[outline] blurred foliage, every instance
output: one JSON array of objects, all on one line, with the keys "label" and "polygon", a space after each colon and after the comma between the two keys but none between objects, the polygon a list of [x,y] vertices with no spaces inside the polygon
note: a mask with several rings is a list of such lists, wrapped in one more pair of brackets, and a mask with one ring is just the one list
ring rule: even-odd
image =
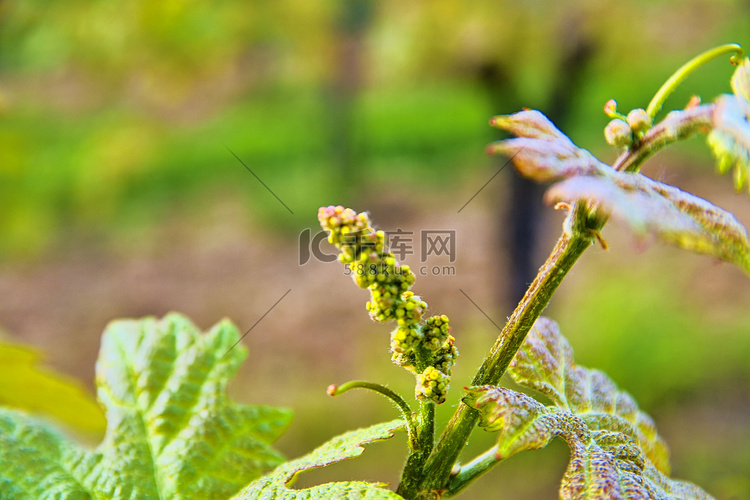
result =
[{"label": "blurred foliage", "polygon": [[[248,209],[282,227],[299,226],[226,150],[225,145],[235,151],[279,197],[303,211],[345,196],[344,176],[361,188],[407,165],[415,182],[439,183],[489,164],[480,154],[491,133],[486,126],[488,116],[527,105],[545,110],[572,45],[589,46],[583,86],[570,96],[572,138],[599,145],[605,119],[600,107],[610,97],[620,100],[622,109],[643,105],[664,78],[695,51],[727,41],[747,41],[748,2],[680,2],[622,2],[581,0],[564,4],[542,0],[465,2],[446,0],[424,3],[279,0],[275,2],[227,0],[216,3],[201,1],[76,1],[68,2],[10,1],[0,5],[0,147],[0,197],[4,216],[0,221],[0,259],[45,252],[66,231],[103,237],[126,224],[152,224],[174,211],[189,209],[207,189],[248,201]],[[697,75],[687,87],[710,97],[728,88],[709,70]],[[487,71],[493,72],[498,89],[488,88]],[[681,107],[691,91],[672,98]],[[641,86],[630,85],[630,74],[638,74]],[[507,109],[492,109],[501,100]]]},{"label": "blurred foliage", "polygon": [[0,364],[4,368],[0,373],[0,405],[53,417],[86,436],[93,439],[99,439],[103,436],[106,425],[103,411],[91,395],[84,390],[78,381],[36,366],[40,355],[26,346],[2,343],[0,347]]}]

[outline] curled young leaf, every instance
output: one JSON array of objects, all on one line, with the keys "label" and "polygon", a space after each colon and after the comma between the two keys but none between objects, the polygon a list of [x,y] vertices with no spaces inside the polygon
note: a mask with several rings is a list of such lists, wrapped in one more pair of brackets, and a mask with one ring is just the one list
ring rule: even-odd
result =
[{"label": "curled young leaf", "polygon": [[232,498],[232,500],[259,500],[263,499],[284,500],[298,500],[332,498],[345,498],[349,500],[390,500],[403,499],[400,495],[384,488],[384,485],[359,481],[333,482],[303,489],[293,489],[291,486],[297,475],[309,470],[325,466],[361,455],[364,451],[364,445],[392,438],[396,431],[403,429],[405,425],[403,420],[396,420],[348,432],[332,439],[303,457],[282,464],[269,474],[253,482]]},{"label": "curled young leaf", "polygon": [[488,431],[499,432],[495,453],[496,459],[503,460],[521,451],[538,449],[546,446],[554,436],[559,435],[559,429],[565,425],[565,415],[553,408],[548,408],[527,395],[508,389],[492,386],[468,387],[468,394],[462,401],[472,407],[480,409],[480,419],[479,426]]},{"label": "curled young leaf", "polygon": [[747,185],[750,191],[750,124],[748,120],[750,113],[750,104],[738,96],[724,95],[717,99],[715,109],[713,113],[713,129],[708,136],[707,141],[717,159],[719,172],[724,174],[734,167],[734,183],[737,190],[741,190]]},{"label": "curled young leaf", "polygon": [[[736,164],[735,182],[739,187],[750,183],[750,125],[748,121],[750,106],[743,98],[736,96],[722,96],[716,104],[699,106],[671,113],[663,120],[649,129],[644,136],[616,161],[617,170],[599,161],[588,152],[577,147],[545,117],[537,111],[523,111],[512,115],[493,118],[493,124],[519,137],[493,143],[488,148],[491,153],[501,153],[510,156],[519,173],[538,182],[558,181],[547,193],[546,199],[548,203],[587,201],[594,208],[623,220],[639,235],[652,234],[665,241],[698,253],[708,254],[737,264],[750,275],[750,245],[745,228],[729,213],[702,199],[668,185],[654,181],[635,172],[642,161],[665,145],[709,127],[713,128],[709,140],[720,160],[720,168],[725,170]],[[732,81],[738,95],[744,95],[748,87],[748,71],[745,61]]]},{"label": "curled young leaf", "polygon": [[503,154],[511,158],[517,169],[525,176],[538,182],[546,182],[558,180],[576,175],[593,175],[599,173],[606,166],[586,151],[577,147],[540,112],[529,110],[510,115],[494,117],[492,124],[514,134],[517,138],[492,143],[488,148],[489,154]]},{"label": "curled young leaf", "polygon": [[733,92],[737,97],[742,99],[746,102],[750,103],[750,59],[746,57],[740,63],[734,73],[730,81]]},{"label": "curled young leaf", "polygon": [[493,117],[490,121],[490,124],[495,127],[506,131],[518,137],[525,137],[535,139],[541,139],[550,141],[557,140],[566,141],[571,144],[570,140],[543,114],[536,110],[529,110],[527,109],[511,115],[501,115]]},{"label": "curled young leaf", "polygon": [[489,431],[500,431],[494,454],[497,460],[505,459],[520,451],[537,449],[545,446],[555,437],[560,437],[567,442],[571,450],[571,458],[561,483],[560,496],[562,500],[606,499],[635,500],[661,500],[666,498],[685,500],[712,499],[707,493],[691,483],[671,479],[655,468],[638,445],[627,433],[606,428],[596,428],[580,415],[554,407],[545,407],[528,396],[508,389],[491,386],[472,387],[463,402],[478,409],[480,413],[479,426]]}]

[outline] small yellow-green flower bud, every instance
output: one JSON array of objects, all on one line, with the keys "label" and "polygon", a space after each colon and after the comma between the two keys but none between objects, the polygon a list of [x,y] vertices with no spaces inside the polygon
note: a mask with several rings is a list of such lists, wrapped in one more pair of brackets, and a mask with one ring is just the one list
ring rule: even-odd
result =
[{"label": "small yellow-green flower bud", "polygon": [[417,384],[415,390],[416,398],[430,400],[440,405],[446,401],[447,393],[449,386],[450,377],[449,377],[434,367],[430,366],[425,369],[422,373],[417,376]]},{"label": "small yellow-green flower bud", "polygon": [[452,368],[459,354],[457,349],[454,344],[455,341],[454,337],[449,335],[448,338],[441,348],[436,352],[432,360],[432,365],[445,374],[449,376],[452,374]]},{"label": "small yellow-green flower bud", "polygon": [[604,112],[608,117],[613,118],[617,117],[618,116],[617,109],[617,104],[615,100],[613,99],[609,99],[605,105],[604,108]]},{"label": "small yellow-green flower bud", "polygon": [[447,340],[450,332],[450,328],[447,316],[443,315],[441,316],[433,316],[427,319],[426,323],[422,326],[421,330],[424,337],[423,344],[424,347],[433,351],[439,350]]},{"label": "small yellow-green flower bud", "polygon": [[411,372],[417,374],[414,366],[416,362],[416,353],[412,350],[404,352],[401,353],[393,351],[392,359],[393,363]]},{"label": "small yellow-green flower bud", "polygon": [[631,145],[633,141],[632,129],[625,121],[617,118],[610,121],[606,127],[604,132],[606,141],[611,145],[617,147],[627,147]]},{"label": "small yellow-green flower bud", "polygon": [[401,326],[391,333],[391,350],[395,353],[402,353],[412,351],[417,344],[421,341],[422,337],[421,333],[418,328],[411,326]]},{"label": "small yellow-green flower bud", "polygon": [[642,108],[632,109],[627,116],[627,122],[634,133],[641,134],[648,130],[652,124],[651,116]]}]

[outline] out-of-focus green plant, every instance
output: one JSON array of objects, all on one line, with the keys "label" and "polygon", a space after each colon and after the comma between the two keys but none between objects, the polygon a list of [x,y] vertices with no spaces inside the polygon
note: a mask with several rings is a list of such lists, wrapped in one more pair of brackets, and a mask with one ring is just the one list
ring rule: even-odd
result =
[{"label": "out-of-focus green plant", "polygon": [[58,373],[38,367],[39,354],[28,347],[16,344],[0,343],[0,364],[3,368],[0,372],[0,405],[26,410],[55,417],[81,433],[97,438],[103,434],[106,423],[102,410],[93,399],[75,380],[69,379]]},{"label": "out-of-focus green plant", "polygon": [[[283,197],[298,199],[299,213],[346,194],[342,183],[332,182],[332,145],[342,138],[329,131],[330,103],[321,98],[339,68],[346,69],[340,50],[344,44],[338,24],[347,0],[251,2],[227,0],[218,3],[72,0],[63,4],[33,1],[6,1],[0,9],[0,66],[0,146],[0,199],[4,200],[0,229],[0,259],[24,259],[50,251],[71,232],[111,243],[133,228],[150,230],[174,212],[190,217],[184,210],[213,196],[238,200],[271,226],[298,226],[266,205],[247,185],[234,181],[245,174],[220,143],[226,143]],[[690,2],[674,13],[670,2],[641,2],[634,17],[628,5],[614,1],[534,2],[441,0],[404,6],[402,2],[354,2],[374,4],[359,56],[364,78],[352,104],[351,139],[364,182],[377,182],[408,165],[415,184],[464,175],[483,165],[470,158],[491,133],[481,125],[490,108],[502,113],[525,105],[547,110],[555,101],[551,87],[565,68],[565,51],[577,37],[595,47],[580,86],[565,102],[571,106],[569,136],[592,138],[599,128],[586,112],[609,91],[623,103],[641,102],[648,87],[691,48],[721,37],[744,36],[746,24],[741,0]],[[486,92],[475,83],[482,64],[496,64],[507,77],[507,87],[496,93],[502,102],[489,108]],[[653,46],[661,47],[659,61],[639,56]],[[627,71],[641,75],[643,85],[625,85]],[[707,93],[717,91],[709,77],[697,85]],[[676,29],[661,29],[666,10]],[[601,19],[617,19],[617,30]]]},{"label": "out-of-focus green plant", "polygon": [[[393,362],[415,376],[416,410],[400,395],[378,382],[354,381],[328,387],[332,397],[356,388],[372,390],[392,400],[402,418],[338,436],[304,457],[286,462],[269,446],[290,420],[287,410],[234,404],[225,395],[226,385],[245,353],[236,347],[240,335],[230,324],[222,323],[203,336],[182,316],[114,322],[105,333],[97,369],[98,396],[107,409],[108,427],[104,441],[94,452],[82,451],[39,422],[18,411],[4,410],[0,414],[0,490],[11,498],[195,498],[278,499],[342,498],[355,499],[435,499],[456,495],[481,476],[517,452],[545,447],[554,437],[561,437],[571,447],[571,458],[559,492],[562,499],[706,499],[710,495],[691,483],[670,478],[669,453],[651,418],[604,373],[575,364],[572,348],[553,321],[540,316],[558,287],[583,252],[597,242],[606,247],[600,231],[610,218],[623,220],[640,237],[649,235],[683,248],[733,262],[750,275],[750,243],[745,229],[731,214],[698,197],[637,173],[642,162],[666,146],[705,131],[722,173],[733,169],[736,188],[743,189],[750,183],[750,62],[735,44],[715,48],[688,62],[668,80],[647,107],[621,114],[612,100],[604,108],[612,120],[604,132],[608,142],[623,151],[611,166],[576,145],[537,110],[492,118],[492,124],[517,136],[491,145],[488,152],[508,155],[520,173],[539,182],[552,182],[546,201],[568,212],[559,240],[485,358],[441,436],[436,438],[436,407],[445,402],[458,352],[447,315],[424,316],[428,305],[412,291],[416,276],[387,249],[384,232],[375,230],[367,214],[339,206],[322,207],[317,215],[358,286],[371,292],[367,308],[373,321],[397,323],[389,341]],[[400,428],[407,432],[408,456],[396,492],[381,484],[358,481],[333,482],[304,489],[291,488],[299,473],[360,455],[365,444],[390,438]],[[738,67],[731,81],[733,92],[705,105],[697,100],[657,121],[664,100],[683,79],[709,60],[731,52]],[[497,444],[467,463],[458,463],[459,455],[477,427],[497,434]],[[551,405],[498,385],[505,372],[518,384],[545,395]]]}]

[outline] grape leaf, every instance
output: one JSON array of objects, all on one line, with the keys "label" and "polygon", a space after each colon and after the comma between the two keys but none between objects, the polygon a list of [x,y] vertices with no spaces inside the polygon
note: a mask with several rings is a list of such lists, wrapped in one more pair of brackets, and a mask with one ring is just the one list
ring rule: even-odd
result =
[{"label": "grape leaf", "polygon": [[493,154],[503,154],[512,158],[515,166],[521,174],[538,182],[546,182],[558,180],[576,175],[599,175],[607,166],[588,152],[576,146],[541,113],[535,110],[527,110],[510,115],[494,117],[490,123],[513,134],[518,138],[494,142],[488,146],[488,153]]},{"label": "grape leaf", "polygon": [[544,197],[547,202],[586,200],[599,206],[616,218],[625,222],[638,235],[651,234],[666,242],[697,253],[707,254],[734,263],[750,275],[750,244],[746,230],[733,215],[703,199],[672,186],[654,181],[639,173],[623,173],[612,170],[605,176],[576,176],[558,183],[551,187]]},{"label": "grape leaf", "polygon": [[718,168],[721,173],[725,173],[734,166],[734,181],[736,189],[740,190],[747,184],[750,191],[750,59],[744,58],[738,66],[731,79],[731,85],[734,95],[724,95],[719,97],[716,102],[716,108],[712,116],[713,128],[708,137],[708,142],[718,160]]},{"label": "grape leaf", "polygon": [[741,99],[739,96],[723,95],[717,99],[713,117],[713,128],[707,137],[707,141],[718,161],[717,166],[720,173],[726,173],[734,166],[734,180],[735,188],[740,192],[747,184],[750,191],[750,124],[747,119],[750,114],[750,103]]},{"label": "grape leaf", "polygon": [[4,409],[0,417],[0,491],[13,492],[9,497],[22,499],[55,498],[73,499],[102,498],[122,499],[149,498],[226,498],[254,479],[283,461],[283,457],[269,445],[286,429],[290,420],[290,411],[273,407],[235,404],[226,396],[226,386],[247,354],[243,347],[232,347],[239,339],[239,332],[227,321],[219,323],[204,335],[184,316],[171,314],[162,319],[122,320],[111,323],[103,335],[96,376],[99,399],[106,408],[107,430],[103,442],[93,451],[82,450],[42,423],[19,412]]},{"label": "grape leaf", "polygon": [[54,371],[37,366],[40,357],[37,351],[23,345],[2,343],[0,347],[0,364],[3,368],[0,372],[0,405],[21,409],[54,417],[78,431],[99,439],[103,435],[106,424],[103,411],[92,396],[88,394],[78,382]]},{"label": "grape leaf", "polygon": [[395,431],[405,428],[403,420],[396,420],[348,432],[332,439],[305,456],[282,464],[271,473],[257,480],[249,485],[233,498],[233,500],[289,500],[342,498],[352,500],[402,499],[400,495],[384,488],[382,484],[354,481],[328,483],[304,489],[294,489],[290,487],[298,474],[312,469],[326,466],[347,459],[356,457],[362,454],[364,450],[363,445],[393,437]]},{"label": "grape leaf", "polygon": [[750,103],[750,59],[746,57],[740,63],[734,73],[730,81],[733,92],[737,97],[738,99],[742,99],[745,103]]},{"label": "grape leaf", "polygon": [[90,489],[72,471],[82,458],[85,452],[66,440],[56,431],[48,427],[45,423],[16,410],[0,408],[0,498],[6,499],[33,500],[59,499],[72,500],[86,500],[95,498]]},{"label": "grape leaf", "polygon": [[505,388],[482,386],[469,388],[464,402],[480,411],[480,427],[499,433],[494,455],[499,461],[521,451],[545,447],[555,437],[562,437],[571,448],[571,459],[562,481],[560,495],[563,500],[598,498],[631,500],[640,499],[711,499],[709,495],[693,484],[668,478],[668,452],[651,419],[639,409],[631,397],[618,389],[604,373],[577,366],[574,362],[572,350],[555,323],[545,318],[539,318],[507,371],[516,382],[545,394],[553,401],[554,406],[546,407],[529,396]]},{"label": "grape leaf", "polygon": [[654,422],[648,415],[640,411],[634,400],[627,393],[619,391],[613,382],[602,372],[577,366],[574,361],[572,348],[565,337],[560,333],[558,325],[548,318],[540,317],[527,335],[526,339],[510,364],[508,374],[520,385],[531,388],[549,397],[558,408],[573,413],[582,418],[590,427],[611,429],[626,433],[635,440],[651,462],[664,473],[669,474],[669,453],[665,442],[658,436]]},{"label": "grape leaf", "polygon": [[[713,256],[737,264],[750,275],[750,244],[746,230],[732,214],[700,198],[663,183],[657,182],[639,173],[618,171],[598,160],[586,151],[577,147],[545,117],[537,111],[523,111],[513,115],[494,117],[493,124],[521,137],[497,142],[490,145],[490,152],[505,154],[512,157],[514,165],[520,173],[538,182],[557,181],[546,193],[545,199],[548,203],[585,201],[605,212],[627,223],[637,235],[651,234],[667,242],[688,250]],[[738,117],[738,106],[726,104],[727,112],[722,114],[722,98],[719,99],[713,118],[724,116],[727,123],[724,129],[715,128],[710,139],[725,144],[733,152],[731,158],[725,154],[723,162],[734,163],[740,153],[745,155],[744,167],[738,167],[740,185],[744,184],[748,175],[747,149],[750,144],[750,126],[745,115]],[[675,117],[691,114],[693,110],[672,113],[662,122],[654,126],[664,141],[691,133],[692,127],[684,129],[677,126]],[[723,96],[733,102],[739,101],[733,96]]]}]

